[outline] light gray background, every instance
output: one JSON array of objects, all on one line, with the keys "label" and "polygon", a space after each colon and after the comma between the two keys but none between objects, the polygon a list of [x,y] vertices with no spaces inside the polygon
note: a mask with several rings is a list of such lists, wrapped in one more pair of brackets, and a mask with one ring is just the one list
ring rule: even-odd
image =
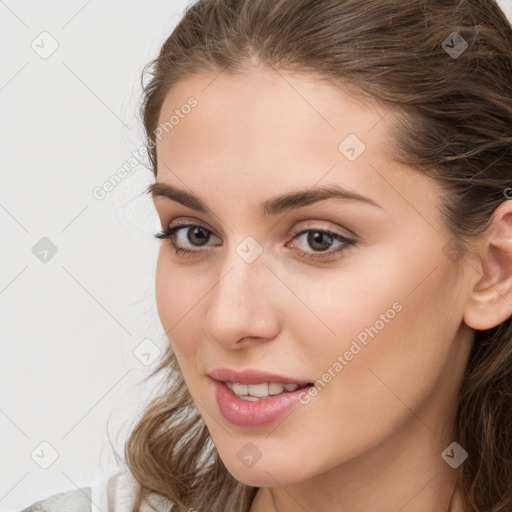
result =
[{"label": "light gray background", "polygon": [[[0,512],[15,511],[53,493],[76,488],[117,470],[107,437],[107,431],[120,453],[131,420],[151,395],[151,386],[139,384],[155,364],[158,351],[166,342],[154,301],[154,270],[159,243],[150,236],[160,228],[151,201],[142,192],[153,177],[141,162],[103,199],[96,199],[92,193],[129,161],[142,145],[142,128],[136,114],[140,98],[140,71],[155,56],[187,4],[187,0],[122,1],[76,0],[70,1],[0,0],[1,67],[0,74],[0,174],[0,330]],[[43,246],[33,254],[33,247],[45,236],[58,248],[55,256],[45,255]],[[512,0],[502,0],[500,4],[512,20]],[[57,43],[54,53],[47,55]]]},{"label": "light gray background", "polygon": [[[138,360],[132,351],[147,337],[159,348],[165,343],[154,302],[154,268],[159,243],[150,236],[158,229],[151,201],[142,192],[153,177],[143,165],[138,165],[101,201],[91,192],[110,178],[142,145],[142,127],[135,114],[140,100],[140,74],[144,65],[153,58],[181,15],[186,1],[24,1],[8,0],[0,3],[1,62],[0,83],[1,134],[0,243],[0,511],[17,510],[47,495],[80,486],[117,469],[107,438],[107,419],[109,435],[121,451],[127,427],[137,408],[149,398],[148,386],[137,386],[154,365],[145,366],[147,355]],[[44,264],[32,252],[32,247],[44,236],[56,244],[58,252]],[[59,46],[49,58],[42,58],[30,46],[49,51],[54,43],[40,32],[47,31]],[[49,463],[53,452],[42,443],[46,440],[58,453],[58,459],[45,470],[36,463]]]}]

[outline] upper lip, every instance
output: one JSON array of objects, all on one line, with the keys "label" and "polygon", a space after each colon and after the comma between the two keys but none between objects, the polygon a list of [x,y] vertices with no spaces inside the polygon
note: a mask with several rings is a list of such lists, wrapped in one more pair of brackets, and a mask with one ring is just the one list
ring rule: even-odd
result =
[{"label": "upper lip", "polygon": [[273,383],[305,385],[310,384],[309,381],[295,379],[291,377],[284,376],[256,369],[235,370],[227,367],[217,368],[209,372],[208,375],[212,378],[219,381],[226,382],[226,381],[243,384],[254,384]]}]

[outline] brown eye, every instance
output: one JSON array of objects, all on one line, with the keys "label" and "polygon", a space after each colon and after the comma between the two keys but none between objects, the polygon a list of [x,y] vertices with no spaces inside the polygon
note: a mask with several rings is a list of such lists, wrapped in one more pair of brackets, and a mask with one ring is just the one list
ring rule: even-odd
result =
[{"label": "brown eye", "polygon": [[[216,238],[213,232],[199,225],[188,224],[169,227],[164,231],[155,234],[154,236],[159,239],[169,240],[174,248],[177,255],[188,256],[186,257],[199,256],[205,253],[206,249],[191,249],[191,247],[201,247],[207,245],[213,235]],[[183,234],[186,230],[186,235]]]},{"label": "brown eye", "polygon": [[309,246],[315,250],[320,251],[324,251],[328,249],[332,243],[333,238],[323,231],[315,231],[311,230],[308,234],[307,239]]},{"label": "brown eye", "polygon": [[[332,258],[336,255],[351,248],[357,242],[337,233],[331,232],[326,230],[314,229],[306,229],[294,235],[293,240],[304,239],[303,245],[307,245],[306,250],[297,250],[298,255],[307,259],[318,260]],[[333,250],[329,250],[334,242],[338,242],[338,244]]]},{"label": "brown eye", "polygon": [[211,234],[209,231],[199,226],[189,226],[187,229],[187,239],[194,245],[204,245],[208,240]]}]

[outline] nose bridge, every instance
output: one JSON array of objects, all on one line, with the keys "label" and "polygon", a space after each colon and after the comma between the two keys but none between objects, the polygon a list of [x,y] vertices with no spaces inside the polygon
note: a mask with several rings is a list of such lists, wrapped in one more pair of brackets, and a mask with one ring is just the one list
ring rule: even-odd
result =
[{"label": "nose bridge", "polygon": [[262,338],[274,336],[277,328],[278,312],[274,302],[271,281],[272,274],[266,266],[266,260],[262,246],[252,238],[248,237],[231,249],[229,254],[225,256],[219,275],[219,279],[211,291],[205,323],[205,327],[210,337],[223,344],[233,344],[246,337]]},{"label": "nose bridge", "polygon": [[[270,272],[266,266],[268,260],[265,255],[263,246],[252,236],[246,236],[237,244],[229,248],[229,252],[224,258],[221,275],[224,276],[218,283],[218,295],[222,295],[223,300],[233,301],[234,305],[243,303],[248,304],[247,297],[253,299],[253,303],[257,300],[267,303],[264,291],[265,287],[260,287],[268,280]],[[225,291],[228,296],[223,296]]]}]

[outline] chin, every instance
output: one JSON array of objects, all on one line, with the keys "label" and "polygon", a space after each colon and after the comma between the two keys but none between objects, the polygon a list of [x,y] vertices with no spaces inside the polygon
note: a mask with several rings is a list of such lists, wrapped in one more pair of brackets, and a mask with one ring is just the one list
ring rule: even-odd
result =
[{"label": "chin", "polygon": [[234,460],[230,460],[224,463],[228,470],[233,477],[244,484],[255,487],[273,487],[294,484],[304,480],[308,477],[297,470],[297,467],[290,464],[268,461],[265,462],[261,459],[251,467],[244,467],[236,457]]},{"label": "chin", "polygon": [[230,471],[231,475],[237,480],[248,486],[259,487],[273,487],[292,484],[297,482],[298,480],[294,479],[292,475],[288,474],[284,471],[268,470],[251,468],[244,471],[239,469],[235,471]]}]

